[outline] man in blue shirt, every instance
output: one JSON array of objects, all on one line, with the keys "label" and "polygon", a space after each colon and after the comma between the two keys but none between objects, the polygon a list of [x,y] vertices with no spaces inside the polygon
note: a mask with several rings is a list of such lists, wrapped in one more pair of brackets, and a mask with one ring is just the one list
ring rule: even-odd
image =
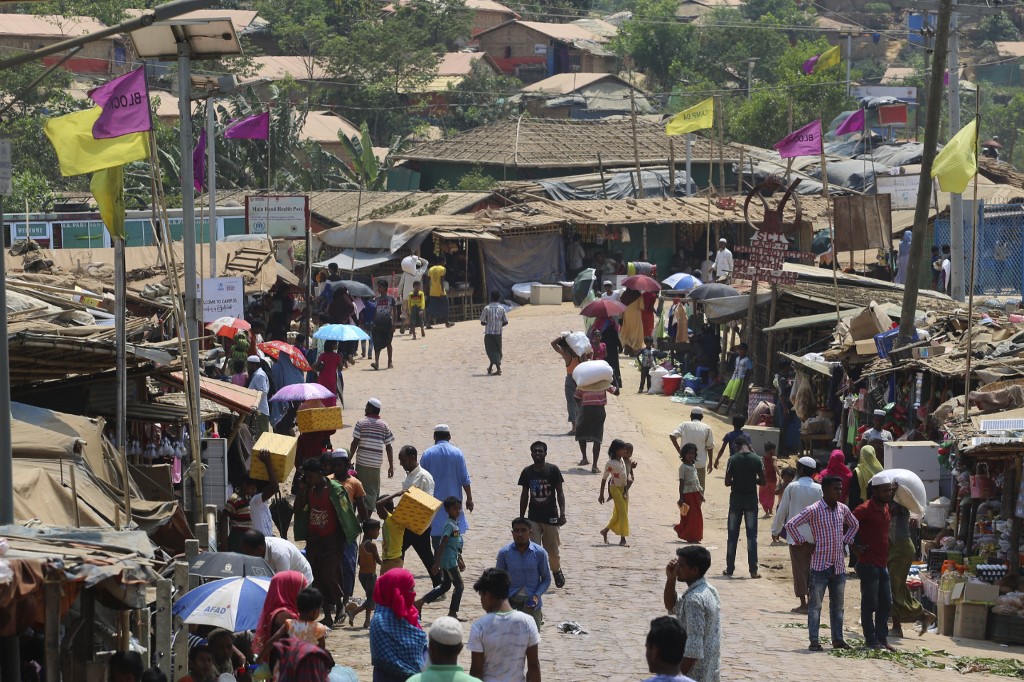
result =
[{"label": "man in blue shirt", "polygon": [[[471,489],[471,482],[464,455],[461,450],[450,443],[451,436],[449,425],[440,424],[434,427],[435,445],[424,451],[420,459],[420,466],[434,478],[434,497],[442,502],[449,497],[455,497],[462,501],[465,511],[472,512],[474,507]],[[447,518],[445,514],[439,513],[434,516],[430,531],[433,548],[436,553],[439,546]],[[460,535],[464,535],[469,528],[464,512],[458,519]],[[463,491],[466,495],[463,501]]]},{"label": "man in blue shirt", "polygon": [[532,524],[528,519],[520,517],[512,520],[512,530],[513,542],[502,548],[497,555],[496,567],[509,573],[511,580],[509,602],[513,608],[533,616],[539,629],[543,622],[542,603],[542,596],[550,586],[552,578],[549,567],[547,552],[539,545],[530,540]]}]

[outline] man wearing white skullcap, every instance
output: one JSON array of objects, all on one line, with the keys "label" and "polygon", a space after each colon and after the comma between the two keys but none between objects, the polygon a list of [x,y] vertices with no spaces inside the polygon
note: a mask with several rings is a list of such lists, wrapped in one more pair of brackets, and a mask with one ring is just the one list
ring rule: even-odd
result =
[{"label": "man wearing white skullcap", "polygon": [[261,392],[258,409],[252,420],[252,435],[254,440],[258,439],[260,435],[270,430],[270,412],[268,399],[270,390],[270,384],[268,376],[262,367],[261,358],[257,355],[250,355],[247,359],[247,367],[249,375],[247,387]]},{"label": "man wearing white skullcap", "polygon": [[380,492],[381,469],[385,450],[389,466],[387,476],[391,479],[394,475],[393,445],[394,436],[386,422],[380,418],[382,403],[378,398],[370,398],[365,407],[364,418],[358,421],[353,430],[353,439],[349,448],[352,463],[365,490],[365,497],[368,515],[374,513],[376,502]]},{"label": "man wearing white skullcap", "polygon": [[[889,442],[893,441],[893,436],[891,432],[883,428],[886,415],[885,409],[877,409],[873,411],[872,420],[872,427],[868,429],[860,436],[860,440],[869,444],[877,440],[884,442]],[[883,455],[882,451],[876,454]]]},{"label": "man wearing white skullcap", "polygon": [[[817,463],[812,457],[804,456],[797,461],[797,479],[787,486],[781,496],[772,525],[771,532],[773,540],[777,542],[781,537],[785,537],[789,550],[792,567],[794,592],[800,604],[792,611],[796,613],[807,613],[808,582],[811,558],[813,554],[814,545],[810,543],[796,545],[784,532],[784,526],[787,521],[811,505],[822,499],[822,488],[812,478],[817,469]],[[813,537],[808,524],[799,529],[805,538]]]},{"label": "man wearing white skullcap", "polygon": [[456,618],[445,616],[435,620],[430,627],[428,635],[428,643],[429,663],[422,672],[408,678],[408,682],[480,682],[479,678],[467,674],[462,667],[458,665],[458,657],[463,647],[463,626]]}]

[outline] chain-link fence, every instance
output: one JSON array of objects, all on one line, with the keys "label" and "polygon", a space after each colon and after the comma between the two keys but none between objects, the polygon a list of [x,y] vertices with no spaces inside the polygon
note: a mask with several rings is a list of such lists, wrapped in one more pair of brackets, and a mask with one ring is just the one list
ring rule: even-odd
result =
[{"label": "chain-link fence", "polygon": [[[979,201],[980,206],[977,232],[978,259],[975,266],[975,294],[1014,296],[1020,296],[1024,288],[1024,204],[984,204]],[[964,201],[964,244],[965,264],[964,268],[965,290],[968,288],[972,250],[971,202]],[[942,218],[934,221],[934,241],[932,245],[939,247],[950,244],[950,219]]]}]

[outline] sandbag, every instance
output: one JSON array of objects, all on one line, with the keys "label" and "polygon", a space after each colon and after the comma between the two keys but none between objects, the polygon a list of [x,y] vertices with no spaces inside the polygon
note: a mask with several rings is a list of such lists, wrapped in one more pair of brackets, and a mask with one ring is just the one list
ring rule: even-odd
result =
[{"label": "sandbag", "polygon": [[609,388],[614,377],[614,372],[610,365],[604,360],[592,360],[580,363],[575,369],[572,374],[573,378],[580,390],[605,390],[600,388],[600,384],[607,382],[604,388]]},{"label": "sandbag", "polygon": [[906,508],[913,514],[923,515],[927,510],[927,496],[923,482],[917,474],[911,471],[903,469],[887,469],[873,476],[870,482],[874,485],[889,483],[896,483],[897,487],[893,499],[897,503]]},{"label": "sandbag", "polygon": [[413,255],[409,255],[401,261],[401,267],[404,272],[411,275],[417,275],[417,272],[420,260],[419,258]]},{"label": "sandbag", "polygon": [[652,395],[661,395],[663,391],[663,378],[672,372],[668,369],[660,366],[651,371],[651,384],[647,394]]},{"label": "sandbag", "polygon": [[567,344],[577,356],[582,357],[586,354],[592,351],[592,345],[584,332],[577,331],[570,334],[564,338]]}]

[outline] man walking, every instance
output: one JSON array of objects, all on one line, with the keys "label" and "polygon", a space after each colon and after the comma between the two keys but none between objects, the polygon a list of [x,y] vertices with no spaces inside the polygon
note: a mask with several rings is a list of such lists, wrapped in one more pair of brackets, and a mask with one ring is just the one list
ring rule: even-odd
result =
[{"label": "man walking", "polygon": [[437,264],[429,268],[427,272],[429,283],[427,306],[427,329],[432,329],[435,320],[444,322],[446,327],[453,326],[449,319],[449,302],[445,288],[445,278],[447,273],[445,256],[441,254]]},{"label": "man walking", "polygon": [[[797,479],[786,487],[780,499],[772,525],[771,532],[773,540],[777,542],[781,537],[785,537],[789,550],[792,568],[794,592],[799,601],[799,605],[791,611],[795,613],[807,613],[808,583],[811,559],[814,549],[813,541],[796,544],[790,534],[785,531],[784,524],[805,509],[822,499],[822,488],[812,478],[816,471],[816,462],[812,457],[804,456],[797,461]],[[812,538],[810,526],[805,524],[800,529],[801,538]]]},{"label": "man walking", "polygon": [[702,489],[707,491],[706,480],[706,471],[712,455],[714,446],[714,440],[711,428],[703,422],[703,410],[699,407],[692,407],[691,412],[691,421],[681,423],[670,435],[670,439],[677,453],[681,455],[683,444],[692,443],[697,446],[697,458],[694,463]]},{"label": "man walking", "polygon": [[739,450],[727,460],[724,486],[731,488],[729,504],[727,527],[728,536],[727,545],[726,568],[722,575],[732,576],[735,569],[735,560],[741,519],[746,529],[747,554],[749,574],[752,579],[759,579],[757,553],[758,486],[765,485],[765,474],[762,458],[752,451],[749,437],[741,436],[736,439]]},{"label": "man walking", "polygon": [[247,357],[247,368],[249,376],[247,388],[261,392],[260,401],[256,412],[253,417],[252,423],[253,427],[253,437],[256,441],[262,434],[270,430],[270,412],[268,399],[270,391],[270,385],[269,378],[263,369],[260,357],[254,354]]},{"label": "man walking", "polygon": [[522,489],[520,500],[520,517],[526,517],[532,522],[531,539],[534,543],[542,545],[548,554],[549,562],[556,587],[560,588],[564,587],[565,579],[560,567],[559,539],[559,529],[566,523],[565,510],[565,500],[563,492],[563,478],[558,467],[553,464],[546,463],[547,445],[541,441],[537,441],[529,446],[533,463],[522,471],[518,484]]},{"label": "man walking", "polygon": [[797,545],[808,541],[800,531],[800,526],[806,523],[810,526],[814,543],[814,549],[811,560],[809,583],[808,626],[811,651],[822,651],[819,636],[820,613],[826,587],[829,591],[832,644],[834,649],[851,649],[843,638],[844,597],[846,578],[846,566],[845,547],[852,543],[859,530],[859,523],[848,507],[839,501],[842,493],[842,480],[836,476],[826,476],[821,483],[823,499],[810,506],[786,522],[785,529]]},{"label": "man walking", "polygon": [[306,558],[311,567],[315,585],[323,592],[325,621],[330,628],[333,623],[332,610],[340,618],[344,613],[344,605],[352,594],[355,578],[357,542],[361,528],[350,499],[342,483],[324,477],[320,462],[313,458],[303,463],[304,481],[295,503],[296,516],[294,532],[296,541],[305,540]]},{"label": "man walking", "polygon": [[[402,492],[381,499],[380,503],[400,497],[402,493],[414,487],[432,496],[434,495],[435,485],[432,475],[419,465],[417,449],[409,444],[401,448],[398,455],[399,463],[407,475],[402,483]],[[441,582],[440,574],[431,574],[435,558],[431,543],[430,528],[420,534],[415,534],[405,529],[402,544],[402,557],[411,546],[418,555],[431,578],[434,587],[438,586]]]},{"label": "man walking", "polygon": [[394,436],[386,422],[380,418],[382,402],[375,398],[370,398],[365,407],[364,418],[357,422],[353,431],[353,439],[349,448],[358,478],[363,484],[369,514],[373,513],[380,488],[381,468],[385,451],[388,459],[388,479],[394,476],[393,448]]},{"label": "man walking", "polygon": [[731,278],[734,267],[734,261],[732,252],[728,248],[728,241],[723,237],[718,240],[718,251],[715,256],[714,264],[713,268],[715,277],[715,281],[728,284],[731,282]]},{"label": "man walking", "polygon": [[535,620],[523,613],[513,609],[509,601],[511,579],[506,571],[496,568],[486,568],[474,586],[486,615],[474,622],[471,628],[467,646],[472,655],[470,674],[487,682],[539,682],[541,678],[538,652],[540,640],[539,632]]},{"label": "man walking", "polygon": [[485,326],[484,344],[489,363],[487,370],[489,375],[493,372],[497,375],[501,375],[502,349],[502,335],[503,327],[508,325],[508,319],[504,307],[499,303],[500,293],[493,290],[490,295],[490,302],[482,311],[480,319],[481,325]]},{"label": "man walking", "polygon": [[[705,576],[711,565],[711,554],[705,547],[690,545],[676,550],[677,557],[669,562],[666,568],[666,582],[663,595],[665,608],[681,622],[686,634],[686,642],[680,671],[697,682],[720,682],[720,670],[721,631],[720,612],[720,600],[717,590],[707,582]],[[677,582],[686,582],[689,588],[680,596],[676,591]]]},{"label": "man walking", "polygon": [[888,620],[892,604],[890,580],[887,568],[889,544],[890,517],[889,504],[893,495],[893,484],[886,482],[872,483],[870,498],[854,509],[853,513],[860,525],[856,544],[850,548],[856,559],[855,569],[860,582],[861,600],[861,621],[866,648],[894,650],[888,643]]},{"label": "man walking", "polygon": [[[442,502],[449,497],[455,497],[462,502],[465,511],[472,512],[474,508],[471,487],[471,481],[466,463],[465,457],[461,450],[450,443],[451,437],[450,428],[446,423],[434,426],[434,445],[426,450],[421,457],[420,466],[432,475],[434,482],[434,497]],[[447,518],[445,514],[438,513],[434,517],[430,529],[431,543],[435,553],[439,546]],[[459,516],[458,522],[460,535],[465,535],[468,528],[465,512]]]},{"label": "man walking", "polygon": [[543,624],[542,596],[551,584],[551,576],[547,552],[541,546],[530,540],[532,524],[528,519],[521,517],[512,520],[512,530],[513,542],[498,551],[496,567],[509,573],[511,582],[508,597],[512,607],[533,617],[538,628]]}]

